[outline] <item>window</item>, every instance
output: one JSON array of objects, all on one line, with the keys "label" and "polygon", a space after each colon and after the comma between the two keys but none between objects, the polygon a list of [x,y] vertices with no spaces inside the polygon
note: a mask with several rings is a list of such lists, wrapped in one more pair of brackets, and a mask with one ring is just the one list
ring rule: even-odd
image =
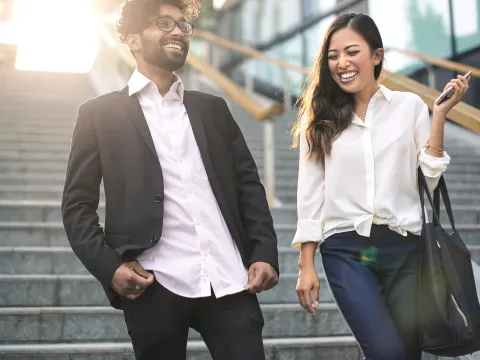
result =
[{"label": "window", "polygon": [[456,47],[457,53],[461,53],[476,47],[480,46],[480,0],[463,0],[461,1],[453,1],[453,10],[454,26],[456,42]]},{"label": "window", "polygon": [[[395,1],[375,0],[370,0],[368,5],[370,14],[377,24],[383,39],[384,47],[397,47],[403,49],[407,49],[437,57],[443,58],[451,56],[451,42],[448,0],[399,0]],[[387,52],[386,57],[386,68],[392,71],[411,71],[424,66],[421,62],[394,52]]]}]

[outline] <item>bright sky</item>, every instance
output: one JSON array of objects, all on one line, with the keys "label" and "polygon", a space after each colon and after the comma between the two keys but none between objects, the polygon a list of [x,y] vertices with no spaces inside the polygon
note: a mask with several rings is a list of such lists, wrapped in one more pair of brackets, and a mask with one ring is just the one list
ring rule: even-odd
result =
[{"label": "bright sky", "polygon": [[17,52],[16,69],[64,72],[88,72],[92,65],[98,52],[98,32],[96,20],[92,5],[92,0],[16,0],[14,10],[14,21],[15,39],[18,45]]}]

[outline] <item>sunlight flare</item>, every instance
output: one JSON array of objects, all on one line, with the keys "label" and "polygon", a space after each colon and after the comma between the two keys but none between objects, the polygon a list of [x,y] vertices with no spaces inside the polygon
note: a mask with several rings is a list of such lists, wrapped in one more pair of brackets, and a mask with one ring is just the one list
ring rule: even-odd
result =
[{"label": "sunlight flare", "polygon": [[98,52],[99,43],[97,22],[93,8],[92,0],[16,0],[14,7],[14,21],[17,32],[17,53],[16,68],[22,70],[31,70],[61,72],[88,72],[92,65]]}]

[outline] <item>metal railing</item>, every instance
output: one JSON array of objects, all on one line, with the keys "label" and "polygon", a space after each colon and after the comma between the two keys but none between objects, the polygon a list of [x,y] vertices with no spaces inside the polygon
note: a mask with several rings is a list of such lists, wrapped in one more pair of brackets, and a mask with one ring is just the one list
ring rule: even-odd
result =
[{"label": "metal railing", "polygon": [[472,71],[472,76],[480,78],[480,69],[467,65],[459,63],[449,60],[442,59],[428,55],[419,53],[411,50],[407,50],[394,47],[390,47],[385,49],[385,53],[390,51],[399,53],[416,59],[422,61],[426,65],[426,69],[428,76],[428,87],[435,89],[436,87],[436,83],[434,67],[437,67],[454,71],[464,74],[468,72],[468,71]]},{"label": "metal railing", "polygon": [[[210,43],[225,47],[238,52],[247,57],[256,58],[274,64],[287,70],[291,70],[307,76],[310,74],[310,69],[293,65],[282,60],[265,54],[259,51],[206,32],[202,31],[198,31],[195,35]],[[382,75],[382,83],[393,90],[413,92],[419,95],[425,102],[431,111],[433,109],[434,103],[441,92],[432,87],[426,86],[419,82],[400,74],[388,72],[385,69]],[[480,133],[480,110],[464,102],[460,102],[448,113],[448,119],[461,125],[477,133]],[[467,68],[472,69],[472,73],[479,70],[469,67]],[[457,66],[462,64],[450,62]],[[444,60],[438,59],[441,63]]]},{"label": "metal railing", "polygon": [[[274,206],[278,203],[276,199],[275,172],[276,165],[275,156],[275,137],[273,117],[292,109],[291,96],[288,90],[290,85],[287,71],[293,71],[308,78],[310,74],[310,69],[292,64],[249,47],[223,38],[211,33],[199,29],[195,31],[194,39],[202,39],[205,43],[205,56],[203,60],[191,51],[187,58],[187,64],[192,68],[203,74],[212,81],[229,96],[257,119],[264,122],[264,184],[266,188],[267,196],[270,206]],[[233,81],[218,70],[220,53],[218,47],[226,48],[241,54],[250,59],[256,59],[273,64],[283,69],[284,89],[284,103],[267,106],[262,105],[254,96],[254,82],[255,74],[253,70],[244,71],[245,81],[243,90]],[[394,90],[414,92],[420,96],[432,111],[435,99],[441,94],[435,88],[426,86],[405,76],[385,71],[382,82],[388,87]],[[450,111],[448,115],[449,119],[480,134],[480,110],[461,102]],[[108,29],[104,25],[102,36],[119,55],[123,62],[127,63],[130,68],[135,67],[135,63],[131,55],[125,46],[119,44]],[[454,66],[457,70],[461,64],[450,62],[449,66]],[[438,64],[447,62],[440,59],[435,59]],[[478,76],[478,69],[473,69],[474,76]],[[431,61],[435,60],[431,57],[427,58]]]}]

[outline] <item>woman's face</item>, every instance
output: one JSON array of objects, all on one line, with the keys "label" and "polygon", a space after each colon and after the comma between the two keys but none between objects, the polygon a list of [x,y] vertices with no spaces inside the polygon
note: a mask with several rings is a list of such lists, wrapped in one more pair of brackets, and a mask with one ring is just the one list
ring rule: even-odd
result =
[{"label": "woman's face", "polygon": [[335,81],[345,92],[354,94],[360,92],[367,86],[376,82],[374,75],[374,67],[381,62],[383,54],[383,49],[377,49],[373,55],[368,44],[363,37],[353,30],[347,27],[336,32],[332,35],[328,52],[328,61],[329,69]]}]

